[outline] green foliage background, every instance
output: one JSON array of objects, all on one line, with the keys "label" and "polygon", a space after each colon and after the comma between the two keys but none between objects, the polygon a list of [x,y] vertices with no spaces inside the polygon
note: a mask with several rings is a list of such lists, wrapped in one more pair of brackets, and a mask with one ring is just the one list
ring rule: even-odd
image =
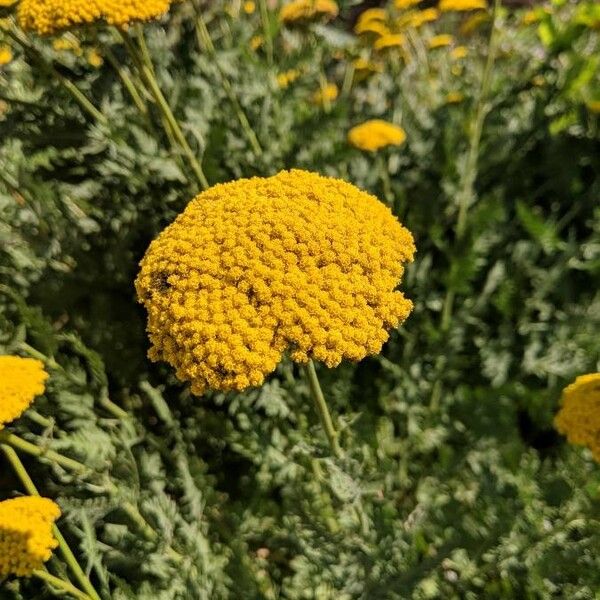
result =
[{"label": "green foliage background", "polygon": [[[58,500],[65,514],[60,524],[103,599],[254,599],[600,598],[600,472],[587,451],[567,446],[551,426],[562,388],[578,375],[600,368],[600,164],[599,115],[591,107],[600,98],[598,16],[595,2],[556,2],[531,25],[522,25],[522,13],[500,12],[497,47],[465,236],[456,238],[457,202],[464,177],[490,27],[489,21],[461,40],[471,52],[461,63],[450,61],[447,50],[424,51],[431,30],[457,32],[462,18],[450,16],[415,35],[413,60],[403,67],[392,52],[382,73],[351,82],[350,62],[366,48],[348,31],[349,5],[333,23],[283,30],[270,10],[267,28],[275,49],[271,61],[267,43],[252,51],[249,40],[265,33],[260,10],[246,16],[239,5],[216,1],[201,8],[216,50],[198,49],[192,4],[176,4],[166,19],[144,27],[159,81],[212,183],[297,167],[343,178],[388,200],[393,211],[414,234],[419,252],[402,285],[416,309],[379,356],[318,374],[342,435],[345,459],[332,460],[300,370],[286,361],[262,389],[194,398],[166,366],[146,360],[145,316],[135,300],[133,285],[138,263],[151,239],[179,213],[195,192],[185,164],[152,124],[139,113],[109,62],[96,69],[84,60],[87,49],[109,47],[120,65],[131,66],[119,39],[108,28],[76,32],[85,55],[54,50],[50,40],[29,38],[36,50],[90,97],[108,119],[106,126],[87,117],[59,83],[13,42],[14,61],[0,69],[0,351],[46,357],[50,378],[46,394],[35,402],[35,410],[52,421],[45,428],[25,416],[10,428],[24,438],[84,462],[93,472],[77,477],[49,461],[24,460],[42,493]],[[349,127],[374,116],[403,124],[408,143],[371,156],[347,145]],[[0,582],[0,599],[42,599],[53,595],[35,579]],[[328,108],[310,101],[324,80],[337,82],[342,93]],[[236,118],[237,102],[248,117],[262,149],[255,151]],[[5,498],[21,489],[3,462],[0,472],[0,491]],[[278,87],[276,75],[293,67],[302,75],[286,89]],[[119,419],[106,401],[108,397],[128,413]],[[458,105],[444,101],[453,90],[465,96]],[[454,298],[449,320],[441,326],[449,295]],[[155,533],[147,532],[134,515],[141,514]],[[64,575],[64,567],[54,559],[48,567]]]}]

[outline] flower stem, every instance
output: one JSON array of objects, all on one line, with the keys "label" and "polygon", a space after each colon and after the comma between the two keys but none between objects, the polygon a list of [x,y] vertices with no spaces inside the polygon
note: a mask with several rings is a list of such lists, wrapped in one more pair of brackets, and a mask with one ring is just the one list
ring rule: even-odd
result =
[{"label": "flower stem", "polygon": [[44,581],[54,588],[61,591],[69,594],[79,600],[90,600],[90,596],[74,586],[69,582],[55,576],[45,570],[39,569],[32,572],[34,576]]},{"label": "flower stem", "polygon": [[[57,540],[62,556],[87,595],[93,600],[101,600],[100,597],[86,575],[81,568],[70,548],[56,525],[53,525],[53,534]],[[18,456],[12,447],[1,443],[0,447],[22,483],[27,492],[31,495],[38,496],[40,495],[36,487]]]},{"label": "flower stem", "polygon": [[[200,163],[197,159],[169,105],[161,90],[155,77],[153,68],[148,56],[135,45],[127,32],[119,28],[119,33],[143,79],[148,86],[150,91],[156,102],[157,106],[164,118],[166,122],[165,130],[168,136],[172,134],[175,140],[183,151],[201,187],[205,190],[210,186]],[[139,39],[143,39],[141,35]]]},{"label": "flower stem", "polygon": [[310,359],[304,368],[308,381],[312,398],[316,409],[328,439],[331,450],[335,457],[342,458],[342,451],[338,439],[338,434],[334,428],[332,419],[320,385],[313,361]]},{"label": "flower stem", "polygon": [[268,8],[266,0],[259,0],[259,7],[261,18],[267,58],[269,66],[272,66],[274,61],[273,42],[271,31]]}]

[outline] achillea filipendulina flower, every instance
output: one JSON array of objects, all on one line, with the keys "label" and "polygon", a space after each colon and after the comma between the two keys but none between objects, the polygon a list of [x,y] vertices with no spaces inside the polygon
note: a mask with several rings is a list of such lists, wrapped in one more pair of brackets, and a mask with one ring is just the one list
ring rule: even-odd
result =
[{"label": "achillea filipendulina flower", "polygon": [[63,51],[72,52],[78,56],[82,54],[81,46],[79,40],[72,34],[68,33],[63,36],[53,39],[52,44],[53,48],[57,51]]},{"label": "achillea filipendulina flower", "polygon": [[339,92],[337,85],[334,83],[328,83],[322,88],[321,88],[314,93],[311,98],[312,102],[319,105],[325,105],[336,100],[338,96]]},{"label": "achillea filipendulina flower", "polygon": [[404,35],[400,34],[387,34],[380,37],[374,42],[373,49],[379,50],[396,47],[403,47],[405,40]]},{"label": "achillea filipendulina flower", "polygon": [[295,69],[291,69],[284,72],[279,73],[276,78],[278,85],[281,89],[285,89],[300,76],[300,71]]},{"label": "achillea filipendulina flower", "polygon": [[590,449],[595,460],[600,462],[600,372],[580,376],[563,390],[561,402],[561,408],[554,420],[554,425],[559,432],[567,436],[567,440],[572,444],[587,446]]},{"label": "achillea filipendulina flower", "polygon": [[89,65],[95,68],[99,68],[103,65],[104,61],[103,57],[97,49],[93,48],[93,49],[89,50],[87,54],[87,60]]},{"label": "achillea filipendulina flower", "polygon": [[400,127],[384,120],[374,119],[365,122],[352,128],[348,134],[348,140],[350,144],[362,150],[371,151],[375,151],[384,147],[392,145],[401,145],[406,140],[406,132]]},{"label": "achillea filipendulina flower", "polygon": [[461,92],[457,91],[452,91],[447,94],[445,98],[445,102],[448,104],[456,104],[461,102],[464,100],[464,96]]},{"label": "achillea filipendulina flower", "polygon": [[[440,15],[439,11],[434,8],[431,8],[419,11],[415,11],[406,16],[403,25],[407,27],[418,28],[427,23],[432,22],[438,19]],[[403,21],[402,17],[398,21],[398,25]]]},{"label": "achillea filipendulina flower", "polygon": [[291,2],[283,6],[280,11],[279,16],[280,21],[284,23],[292,23],[309,20],[317,18],[333,18],[337,16],[339,11],[337,3],[333,0],[292,0]]},{"label": "achillea filipendulina flower", "polygon": [[402,10],[409,8],[418,4],[422,1],[420,0],[394,0],[394,4],[397,9]]},{"label": "achillea filipendulina flower", "polygon": [[391,32],[387,25],[382,22],[373,20],[363,24],[357,24],[354,29],[355,34],[363,34],[372,33],[381,36],[385,35],[389,35]]},{"label": "achillea filipendulina flower", "polygon": [[55,521],[61,514],[60,508],[50,499],[34,496],[30,496],[0,501],[0,579],[10,575],[23,576],[30,576],[34,570],[42,568],[43,564],[50,558],[52,551],[58,544],[52,533],[52,528]]},{"label": "achillea filipendulina flower", "polygon": [[465,58],[468,54],[468,48],[464,46],[457,46],[457,47],[453,49],[450,53],[451,58],[455,60],[459,60]]},{"label": "achillea filipendulina flower", "polygon": [[439,5],[439,10],[443,12],[454,11],[467,11],[483,9],[487,9],[487,4],[486,0],[440,0]]},{"label": "achillea filipendulina flower", "polygon": [[428,46],[430,49],[434,49],[451,45],[453,42],[453,36],[448,34],[440,34],[432,37],[428,42]]},{"label": "achillea filipendulina flower", "polygon": [[244,179],[212,187],[192,200],[183,213],[152,242],[144,257],[136,283],[137,295],[148,311],[148,334],[153,345],[148,356],[153,360],[164,360],[174,366],[179,379],[191,382],[194,394],[202,394],[206,389],[237,390],[260,385],[287,352],[293,361],[303,363],[312,358],[333,367],[345,359],[356,361],[380,351],[390,329],[398,326],[409,314],[413,305],[397,290],[406,262],[411,262],[415,250],[412,236],[377,198],[344,181],[294,169],[271,177]]},{"label": "achillea filipendulina flower", "polygon": [[466,36],[470,35],[476,31],[482,24],[490,20],[490,17],[486,11],[477,11],[464,20],[461,24],[459,28],[459,34]]},{"label": "achillea filipendulina flower", "polygon": [[361,13],[357,20],[356,25],[358,26],[373,21],[385,21],[388,15],[386,10],[382,8],[370,8]]},{"label": "achillea filipendulina flower", "polygon": [[243,9],[246,14],[252,14],[254,13],[256,9],[256,5],[254,1],[252,0],[246,0],[243,4]]},{"label": "achillea filipendulina flower", "polygon": [[159,18],[169,10],[171,0],[21,0],[18,6],[17,13],[19,24],[25,31],[33,31],[41,35],[53,34],[59,31],[78,26],[87,25],[101,21],[119,27],[123,27],[134,22],[147,21]]},{"label": "achillea filipendulina flower", "polygon": [[43,393],[45,389],[45,382],[48,376],[41,361],[35,359],[4,355],[0,357],[0,431],[8,423],[18,418],[32,403],[35,397]]},{"label": "achillea filipendulina flower", "polygon": [[373,62],[366,59],[367,58],[359,57],[354,59],[352,63],[355,71],[363,73],[379,73],[383,72],[383,66],[379,63]]},{"label": "achillea filipendulina flower", "polygon": [[6,65],[11,62],[13,58],[13,54],[11,48],[7,45],[0,45],[0,66]]},{"label": "achillea filipendulina flower", "polygon": [[263,44],[264,40],[263,36],[258,35],[252,37],[249,42],[250,48],[255,51],[259,49]]}]

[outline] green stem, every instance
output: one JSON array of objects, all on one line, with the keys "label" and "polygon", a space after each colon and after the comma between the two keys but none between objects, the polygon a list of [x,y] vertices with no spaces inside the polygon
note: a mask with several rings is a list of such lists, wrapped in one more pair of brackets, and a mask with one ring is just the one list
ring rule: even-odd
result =
[{"label": "green stem", "polygon": [[338,435],[333,425],[333,421],[323,394],[320,385],[313,361],[310,359],[304,367],[309,384],[312,399],[326,434],[332,452],[337,458],[341,458],[343,454],[338,439]]},{"label": "green stem", "polygon": [[0,430],[0,443],[3,443],[35,457],[53,462],[69,470],[74,471],[82,475],[88,473],[89,469],[83,464],[77,461],[62,455],[50,449],[41,448],[34,444],[25,440],[20,437],[5,430]]},{"label": "green stem", "polygon": [[262,154],[262,149],[255,133],[241,105],[229,80],[220,65],[217,59],[217,54],[208,29],[196,2],[193,2],[196,13],[196,25],[199,43],[207,51],[219,73],[223,87],[233,107],[239,122],[250,144],[257,155]]},{"label": "green stem", "polygon": [[107,45],[102,45],[102,51],[110,64],[119,76],[131,98],[141,114],[146,118],[147,118],[149,114],[147,105],[139,93],[132,79],[115,56],[111,49]]},{"label": "green stem", "polygon": [[135,45],[126,31],[120,29],[119,32],[138,69],[140,70],[140,75],[148,86],[150,91],[156,102],[157,106],[164,118],[168,127],[164,128],[169,136],[169,127],[177,143],[183,151],[201,187],[206,191],[210,186],[200,163],[197,159],[169,105],[160,88],[154,74],[152,64],[144,60],[143,52]]},{"label": "green stem", "polygon": [[86,594],[74,586],[69,582],[50,574],[49,572],[41,569],[33,571],[33,576],[46,582],[53,588],[69,594],[79,600],[90,600],[90,596]]},{"label": "green stem", "polygon": [[[70,548],[56,525],[53,525],[53,534],[57,540],[62,556],[87,595],[93,600],[102,600],[81,568]],[[6,457],[28,493],[35,496],[40,495],[36,487],[18,456],[12,447],[2,443],[0,446]]]},{"label": "green stem", "polygon": [[394,200],[393,194],[391,186],[391,182],[388,169],[387,162],[383,156],[379,152],[376,156],[376,161],[381,175],[381,179],[383,188],[384,198],[386,200],[387,204],[391,206]]},{"label": "green stem", "polygon": [[259,8],[260,12],[266,51],[269,66],[272,66],[274,61],[273,42],[271,31],[268,8],[266,0],[259,0]]}]

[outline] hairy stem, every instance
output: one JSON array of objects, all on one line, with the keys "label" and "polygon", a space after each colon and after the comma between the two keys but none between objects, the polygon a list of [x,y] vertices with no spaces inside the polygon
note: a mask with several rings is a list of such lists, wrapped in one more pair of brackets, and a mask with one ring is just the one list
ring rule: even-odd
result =
[{"label": "hairy stem", "polygon": [[62,592],[66,593],[79,600],[90,600],[91,597],[74,586],[69,582],[55,576],[45,570],[40,569],[33,571],[33,576],[34,576],[50,585],[53,588]]}]

